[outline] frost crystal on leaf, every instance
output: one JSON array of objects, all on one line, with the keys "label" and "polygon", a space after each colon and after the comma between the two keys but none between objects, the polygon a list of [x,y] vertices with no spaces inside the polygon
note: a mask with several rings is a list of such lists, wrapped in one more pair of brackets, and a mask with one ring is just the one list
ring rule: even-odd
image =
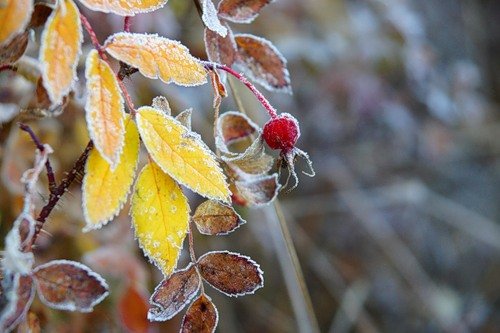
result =
[{"label": "frost crystal on leaf", "polygon": [[226,38],[227,32],[227,28],[222,25],[217,15],[217,11],[212,1],[213,0],[202,0],[202,19],[207,28],[215,32],[221,36]]},{"label": "frost crystal on leaf", "polygon": [[181,328],[181,333],[191,333],[195,332],[200,333],[214,333],[217,326],[218,320],[218,312],[215,306],[211,300],[207,295],[203,294],[197,298],[189,308],[184,316]]},{"label": "frost crystal on leaf", "polygon": [[198,259],[198,267],[203,278],[212,286],[216,289],[229,296],[240,296],[253,293],[263,286],[263,273],[258,264],[248,257],[239,254],[226,251],[213,251],[205,254]]},{"label": "frost crystal on leaf", "polygon": [[170,319],[182,310],[194,297],[198,291],[201,285],[201,281],[197,272],[192,263],[189,266],[182,270],[176,271],[169,277],[163,280],[156,288],[150,299],[150,302],[152,306],[148,313],[148,319],[152,321],[165,321]]},{"label": "frost crystal on leaf", "polygon": [[100,303],[108,294],[108,288],[107,284],[103,278],[86,266],[77,262],[65,260],[54,260],[37,267],[33,270],[33,275],[39,296],[43,303],[52,308],[57,309],[71,311],[88,312],[92,311],[94,306]]},{"label": "frost crystal on leaf", "polygon": [[240,68],[254,81],[271,91],[282,92],[292,94],[289,73],[287,67],[287,61],[274,45],[266,39],[249,34],[237,34],[235,38],[237,45],[239,56],[236,65]]}]

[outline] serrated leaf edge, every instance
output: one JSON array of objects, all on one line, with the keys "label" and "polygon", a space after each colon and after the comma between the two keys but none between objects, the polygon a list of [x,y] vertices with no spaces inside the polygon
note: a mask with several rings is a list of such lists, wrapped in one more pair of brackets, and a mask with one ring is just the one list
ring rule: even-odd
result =
[{"label": "serrated leaf edge", "polygon": [[[220,166],[220,164],[215,155],[201,138],[199,134],[188,129],[179,121],[173,117],[165,114],[159,110],[149,106],[144,106],[137,109],[137,113],[136,118],[138,124],[138,128],[142,127],[139,126],[140,118],[139,116],[142,108],[150,108],[154,110],[163,117],[168,119],[169,117],[175,123],[185,128],[191,134],[195,135],[200,146],[214,159],[216,166],[216,170],[221,173],[226,184],[227,184],[227,177]],[[154,162],[162,171],[168,175],[178,183],[184,186],[194,192],[199,194],[199,193],[192,188],[188,185],[178,179],[160,165],[152,154],[149,154]],[[224,198],[227,200],[220,199],[206,194],[200,195],[206,198],[215,200],[226,203],[230,203],[231,201],[229,197]],[[147,145],[145,149],[147,150]]]},{"label": "serrated leaf edge", "polygon": [[[46,263],[38,266],[34,268],[32,274],[34,283],[36,286],[40,300],[46,305],[54,309],[70,311],[76,311],[86,313],[93,311],[93,308],[109,295],[109,287],[106,281],[97,273],[87,266],[78,262],[64,259],[60,259],[58,260],[53,260]],[[38,279],[35,274],[40,270],[47,267],[60,264],[66,264],[74,266],[83,270],[90,276],[96,279],[106,291],[92,302],[87,308],[78,308],[73,304],[69,304],[65,303],[61,305],[53,303],[47,300],[39,290]]]},{"label": "serrated leaf edge", "polygon": [[[165,321],[169,320],[183,310],[186,306],[190,304],[193,299],[197,296],[199,291],[201,287],[202,282],[200,277],[196,271],[196,275],[198,276],[198,285],[195,292],[184,302],[184,305],[171,315],[166,317],[161,317],[161,320],[154,320],[150,310],[148,310],[147,319],[151,322]],[[160,289],[164,281],[170,278],[173,274],[182,272],[186,272],[191,269],[195,265],[192,263],[188,263],[190,264],[183,269],[174,271],[170,276],[162,280],[155,288],[149,299],[149,303],[160,308],[163,312],[166,309],[160,304],[153,301],[153,297],[156,292]]]},{"label": "serrated leaf edge", "polygon": [[[84,217],[84,220],[86,224],[82,229],[83,232],[86,233],[91,231],[100,229],[111,221],[116,217],[117,217],[122,210],[124,206],[127,202],[131,193],[133,193],[134,185],[136,180],[139,163],[140,155],[139,157],[140,151],[139,153],[133,171],[134,176],[128,190],[125,195],[120,202],[119,207],[111,214],[107,220],[102,220],[95,224],[91,222],[88,215],[87,206],[87,201],[85,195],[82,195],[82,209]],[[85,165],[85,174],[83,180],[82,189],[86,187],[87,178],[88,170],[88,158]],[[140,150],[140,135],[139,137],[137,150]],[[131,118],[126,121],[133,121]]]},{"label": "serrated leaf edge", "polygon": [[221,251],[210,251],[204,254],[197,259],[197,265],[201,259],[211,254],[217,254],[221,253],[226,254],[237,256],[246,260],[252,264],[256,269],[260,279],[260,283],[251,291],[242,293],[230,294],[226,292],[221,290],[213,285],[203,277],[203,274],[200,274],[203,280],[213,288],[218,291],[227,296],[232,297],[236,297],[255,294],[256,291],[264,286],[264,273],[260,267],[260,265],[248,256],[236,252],[232,252],[225,250]]}]

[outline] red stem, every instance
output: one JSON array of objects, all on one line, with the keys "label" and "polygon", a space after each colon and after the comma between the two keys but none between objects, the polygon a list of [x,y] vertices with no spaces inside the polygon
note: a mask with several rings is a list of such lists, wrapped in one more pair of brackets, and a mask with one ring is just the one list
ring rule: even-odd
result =
[{"label": "red stem", "polygon": [[107,59],[106,53],[105,55],[102,45],[99,42],[96,34],[87,18],[81,13],[80,14],[80,20],[90,37],[91,41],[95,48],[98,52],[100,57],[104,60],[108,60]]},{"label": "red stem", "polygon": [[272,119],[276,118],[278,115],[276,110],[259,90],[241,74],[226,66],[221,64],[203,61],[202,63],[206,69],[212,70],[217,69],[223,70],[230,74],[236,78],[251,90],[252,92],[257,98],[262,105],[266,110]]},{"label": "red stem", "polygon": [[130,16],[126,16],[124,19],[124,31],[126,32],[130,32],[131,28],[131,21],[132,17]]},{"label": "red stem", "polygon": [[[92,43],[98,52],[101,59],[105,61],[109,64],[106,54],[104,52],[104,47],[100,44],[96,35],[89,21],[84,15],[80,13],[80,19],[82,23],[89,35],[91,39]],[[135,116],[136,112],[135,108],[130,95],[126,87],[123,83],[122,79],[118,73],[115,73],[119,85],[122,91],[125,100],[132,116]],[[125,19],[125,26],[129,25],[130,29],[130,20],[127,20],[128,16]]]}]

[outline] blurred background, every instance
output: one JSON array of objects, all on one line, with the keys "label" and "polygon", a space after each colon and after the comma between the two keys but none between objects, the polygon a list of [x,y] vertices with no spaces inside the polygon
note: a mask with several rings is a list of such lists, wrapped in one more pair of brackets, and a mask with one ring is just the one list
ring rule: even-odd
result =
[{"label": "blurred background", "polygon": [[[263,91],[280,112],[291,112],[300,122],[302,134],[297,146],[310,154],[317,174],[314,179],[301,175],[299,187],[289,194],[280,194],[279,201],[296,248],[320,332],[500,332],[500,130],[500,2],[495,0],[468,1],[446,0],[278,0],[267,6],[251,25],[230,25],[235,32],[252,33],[272,41],[287,59],[293,87],[293,96]],[[131,232],[127,206],[117,219],[101,230],[83,234],[80,185],[76,183],[47,223],[47,234],[41,236],[36,252],[38,262],[59,258],[81,260],[93,267],[111,282],[111,296],[91,314],[71,314],[50,310],[35,301],[32,309],[47,332],[120,332],[132,327],[145,327],[151,331],[177,332],[182,315],[161,326],[148,326],[140,300],[149,295],[162,276],[142,257]],[[252,256],[265,272],[265,287],[253,295],[234,299],[207,288],[220,312],[219,332],[296,332],[308,326],[307,302],[297,288],[280,233],[274,206],[238,210],[248,223],[230,236],[217,238],[195,234],[196,253],[223,248]],[[0,232],[3,239],[22,206],[21,173],[32,164],[33,145],[11,120],[0,127],[2,175],[0,186]],[[29,121],[36,132],[55,149],[54,161],[60,180],[88,141],[83,111],[83,65],[74,99],[60,116]],[[210,87],[184,88],[145,79],[136,74],[126,81],[136,105],[150,104],[154,95],[166,95],[175,113],[193,106],[193,126],[213,149],[211,94]],[[132,31],[151,32],[182,41],[199,58],[206,59],[203,41],[203,27],[192,1],[170,0],[166,7],[153,13],[138,15],[132,22]],[[1,73],[0,80],[3,113],[10,103],[28,106],[34,87],[17,76]],[[89,12],[81,6],[103,42],[112,32],[122,30],[122,17]],[[266,113],[242,85],[234,82],[252,119],[261,125],[266,121]],[[35,37],[26,54],[37,57],[40,30],[35,30]],[[131,293],[127,280],[131,274],[140,282],[139,295]],[[231,97],[224,100],[220,112],[237,109]],[[202,200],[190,193],[192,210]],[[40,186],[40,203],[47,197],[46,188]],[[86,36],[83,55],[91,48]],[[182,254],[181,266],[188,261],[188,254]],[[307,169],[299,160],[297,170]]]}]

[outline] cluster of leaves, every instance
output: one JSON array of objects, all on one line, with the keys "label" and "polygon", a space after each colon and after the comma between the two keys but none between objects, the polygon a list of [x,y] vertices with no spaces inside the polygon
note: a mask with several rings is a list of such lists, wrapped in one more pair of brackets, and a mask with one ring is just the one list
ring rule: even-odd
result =
[{"label": "cluster of leaves", "polygon": [[[269,90],[291,92],[286,61],[270,42],[248,34],[234,35],[226,22],[250,23],[270,1],[221,0],[217,10],[211,0],[197,1],[205,28],[205,41],[210,64],[193,57],[185,46],[176,41],[156,35],[125,31],[112,34],[103,45],[99,43],[88,20],[82,15],[73,0],[61,0],[54,3],[7,0],[0,10],[0,21],[4,22],[0,32],[1,66],[13,68],[26,49],[28,32],[31,27],[45,25],[41,39],[37,85],[37,92],[45,108],[62,109],[71,97],[83,40],[82,25],[88,32],[95,48],[86,55],[85,70],[87,99],[85,106],[86,121],[91,142],[80,160],[85,166],[82,190],[85,231],[99,229],[114,218],[127,202],[130,194],[132,224],[140,247],[148,258],[165,276],[151,297],[148,318],[153,321],[165,321],[181,311],[201,291],[200,295],[188,309],[182,325],[182,332],[212,332],[218,321],[217,310],[203,290],[202,279],[226,295],[237,296],[252,293],[263,285],[263,277],[258,265],[248,257],[228,252],[210,252],[195,258],[190,220],[194,222],[200,232],[207,235],[226,235],[245,223],[232,207],[231,203],[248,206],[267,204],[276,197],[280,188],[277,174],[269,174],[275,160],[266,154],[260,128],[243,113],[231,111],[218,115],[220,99],[225,96],[224,78],[220,78],[216,70],[221,67],[238,78],[258,96],[262,96],[253,85],[230,69],[233,65],[242,69],[249,76]],[[37,179],[44,167],[51,173],[49,158],[50,146],[39,144],[34,168],[25,172],[25,207],[6,240],[6,253],[2,262],[4,299],[6,304],[0,318],[0,327],[6,331],[13,329],[25,315],[33,299],[35,285],[43,303],[56,309],[88,312],[108,294],[106,282],[97,274],[81,264],[64,260],[53,261],[33,268],[34,258],[31,248],[43,226],[44,218],[35,218],[35,208],[31,200]],[[109,55],[121,63],[120,73],[137,71],[146,77],[185,86],[205,85],[209,72],[214,84],[214,107],[216,111],[215,137],[219,157],[210,151],[199,135],[191,130],[191,109],[186,110],[173,117],[166,97],[156,97],[151,106],[134,107],[122,82],[123,76],[112,71]],[[79,0],[89,9],[128,17],[161,8],[168,0],[151,0],[138,2],[101,0]],[[188,234],[192,264],[181,270],[175,271],[183,244]],[[181,185],[208,199],[197,208],[193,216]],[[66,180],[58,188],[54,181],[50,185],[54,205],[49,202],[48,214],[65,190]],[[141,141],[147,152],[147,162],[139,173]],[[250,142],[242,153],[233,151],[230,146],[241,141]],[[277,115],[266,100],[264,104],[273,118]]]}]

